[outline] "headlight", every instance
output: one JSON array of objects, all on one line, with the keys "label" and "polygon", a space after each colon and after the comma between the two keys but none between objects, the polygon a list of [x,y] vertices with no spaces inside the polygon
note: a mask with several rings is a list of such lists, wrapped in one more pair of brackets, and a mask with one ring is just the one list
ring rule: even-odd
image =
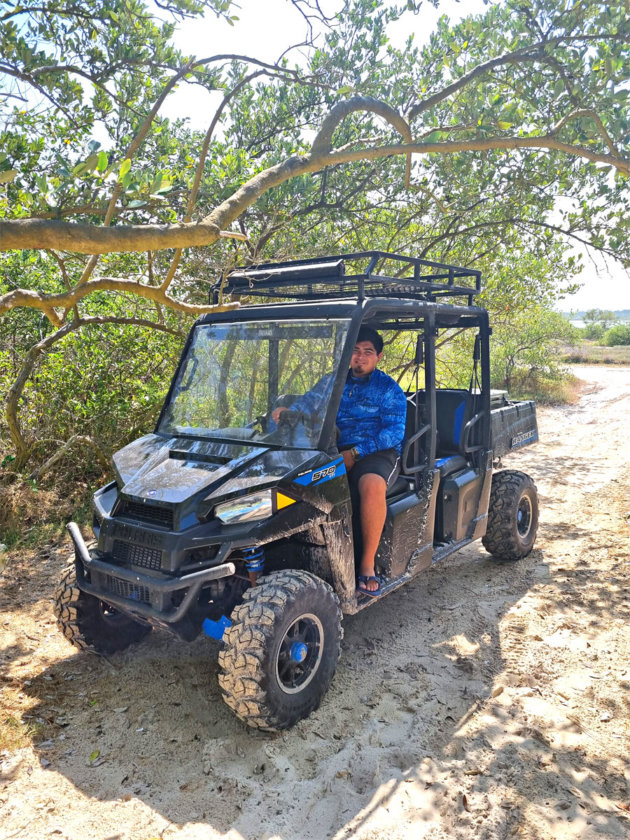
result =
[{"label": "headlight", "polygon": [[269,489],[234,499],[219,505],[215,509],[215,516],[226,524],[253,521],[270,517],[273,513],[273,491]]}]

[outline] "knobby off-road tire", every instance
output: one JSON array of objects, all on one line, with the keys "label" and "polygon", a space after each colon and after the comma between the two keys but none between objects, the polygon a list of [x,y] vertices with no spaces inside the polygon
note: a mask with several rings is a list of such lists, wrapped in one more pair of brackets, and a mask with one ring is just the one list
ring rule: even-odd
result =
[{"label": "knobby off-road tire", "polygon": [[527,556],[534,546],[538,524],[538,502],[537,489],[531,477],[519,471],[505,470],[493,474],[488,515],[488,525],[486,535],[482,538],[482,542],[487,551],[500,561],[515,561]]},{"label": "knobby off-road tire", "polygon": [[225,702],[246,725],[266,731],[275,731],[288,728],[311,713],[318,707],[332,680],[340,653],[342,615],[337,597],[329,585],[310,573],[295,570],[271,573],[260,579],[259,583],[245,592],[243,602],[233,610],[231,627],[225,632],[225,646],[219,655],[219,682]]},{"label": "knobby off-road tire", "polygon": [[75,567],[73,563],[63,574],[54,599],[54,611],[58,626],[65,637],[76,647],[82,650],[93,650],[99,653],[109,654],[122,650],[144,638],[151,630],[151,626],[137,622],[93,596],[83,592],[77,587]]}]

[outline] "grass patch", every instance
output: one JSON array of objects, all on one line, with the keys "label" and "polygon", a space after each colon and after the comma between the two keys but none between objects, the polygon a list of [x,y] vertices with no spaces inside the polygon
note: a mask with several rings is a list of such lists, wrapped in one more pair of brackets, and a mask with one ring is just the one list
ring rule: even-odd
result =
[{"label": "grass patch", "polygon": [[4,751],[11,752],[29,745],[40,736],[43,729],[43,724],[33,723],[25,723],[13,714],[5,714],[0,717],[0,751]]},{"label": "grass patch", "polygon": [[539,405],[576,404],[581,392],[582,382],[575,376],[569,373],[562,377],[556,378],[547,378],[529,375],[519,382],[514,382],[510,390],[510,399],[517,400],[533,400]]},{"label": "grass patch", "polygon": [[543,371],[539,369],[520,369],[513,372],[509,383],[499,381],[492,384],[494,387],[506,389],[510,399],[514,401],[527,400],[532,400],[541,405],[576,404],[579,399],[583,383],[565,367],[550,371]]},{"label": "grass patch", "polygon": [[91,503],[94,489],[84,484],[77,485],[72,492],[65,494],[60,490],[37,488],[32,481],[17,481],[10,485],[0,486],[0,543],[4,543],[8,549],[36,547],[46,543],[57,542],[64,538],[66,523],[72,519],[82,524],[91,520]]},{"label": "grass patch", "polygon": [[615,346],[611,347],[599,345],[594,342],[584,341],[576,345],[562,348],[560,357],[563,362],[574,364],[595,364],[626,365],[630,366],[630,346]]},{"label": "grass patch", "polygon": [[531,398],[536,400],[537,404],[548,405],[564,404],[573,405],[578,402],[582,388],[582,384],[579,379],[571,374],[560,380],[545,380],[539,382],[535,393]]}]

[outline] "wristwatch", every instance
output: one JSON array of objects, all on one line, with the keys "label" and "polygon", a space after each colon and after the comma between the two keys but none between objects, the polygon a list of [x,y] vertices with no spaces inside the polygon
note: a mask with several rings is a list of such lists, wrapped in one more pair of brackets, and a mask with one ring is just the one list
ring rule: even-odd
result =
[{"label": "wristwatch", "polygon": [[356,446],[354,446],[350,449],[350,453],[352,454],[354,461],[356,461],[360,460],[361,456]]}]

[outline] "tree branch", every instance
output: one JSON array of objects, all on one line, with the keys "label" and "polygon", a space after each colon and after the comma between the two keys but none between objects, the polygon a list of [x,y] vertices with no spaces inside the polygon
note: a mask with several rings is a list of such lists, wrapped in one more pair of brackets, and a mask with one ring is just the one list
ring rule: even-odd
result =
[{"label": "tree branch", "polygon": [[[58,265],[60,269],[65,286],[68,291],[71,291],[71,285],[68,276],[65,261],[54,250],[50,250],[49,252]],[[75,321],[80,318],[80,314],[76,304],[73,308]]]},{"label": "tree branch", "polygon": [[[331,110],[324,120],[313,142],[310,153],[314,157],[330,152],[334,131],[345,118],[352,113],[359,111],[365,111],[374,113],[389,122],[401,135],[404,141],[408,143],[412,142],[411,130],[406,120],[393,108],[387,104],[371,97],[357,96],[343,102],[337,103]],[[411,171],[411,155],[407,155],[407,161],[405,179],[405,186],[409,187]]]},{"label": "tree branch", "polygon": [[[189,62],[178,71],[167,83],[133,139],[130,143],[124,155],[123,160],[132,159],[142,144],[158,112],[169,93],[177,83],[190,69],[191,63]],[[123,188],[122,179],[118,177],[111,195],[103,223],[103,229],[108,228],[115,214],[118,201]],[[91,251],[93,255],[88,262],[79,282],[79,287],[87,282],[94,270],[98,261],[97,254],[104,253]],[[140,250],[153,250],[150,246]]]},{"label": "tree branch", "polygon": [[457,92],[475,79],[496,68],[506,64],[517,63],[523,61],[534,61],[542,57],[541,43],[537,43],[496,57],[478,65],[455,81],[411,108],[408,115],[409,122],[420,114]]},{"label": "tree branch", "polygon": [[0,72],[11,76],[27,83],[36,90],[56,108],[64,114],[68,121],[76,126],[76,123],[71,114],[43,87],[34,79],[27,74],[8,65],[4,64],[0,64]]},{"label": "tree branch", "polygon": [[326,166],[342,163],[379,159],[405,154],[452,154],[464,152],[527,149],[544,149],[560,151],[574,157],[582,157],[592,161],[611,165],[624,174],[630,174],[630,162],[612,155],[600,154],[590,149],[562,142],[549,135],[530,137],[505,137],[403,145],[379,146],[367,149],[335,151],[318,155],[294,156],[254,176],[206,217],[204,221],[213,223],[222,228],[226,228],[263,193],[295,176],[318,171]]},{"label": "tree branch", "polygon": [[104,472],[107,472],[110,468],[109,462],[99,445],[88,436],[76,434],[70,437],[48,460],[29,475],[29,479],[34,480],[39,478],[51,469],[56,463],[60,461],[69,450],[76,444],[82,444],[91,448],[95,452],[96,457]]},{"label": "tree branch", "polygon": [[567,115],[552,127],[550,134],[556,136],[565,125],[572,121],[581,117],[588,117],[594,121],[611,154],[621,158],[621,152],[618,150],[598,114],[593,109],[578,109]]},{"label": "tree branch", "polygon": [[212,245],[221,236],[243,237],[224,230],[265,192],[299,175],[316,172],[330,165],[414,154],[454,154],[464,152],[531,149],[560,151],[568,155],[612,166],[625,175],[630,174],[630,163],[620,156],[595,152],[591,149],[563,142],[550,134],[541,136],[484,138],[433,143],[416,143],[381,146],[370,148],[294,155],[252,177],[200,222],[169,225],[143,225],[108,228],[57,221],[27,220],[0,221],[0,251],[31,248],[56,248],[80,253],[97,254],[116,252],[131,252]]},{"label": "tree branch", "polygon": [[412,138],[411,131],[407,122],[397,111],[386,103],[371,97],[357,96],[336,104],[325,118],[312,144],[311,155],[315,157],[330,152],[333,134],[340,123],[350,114],[359,111],[365,111],[374,113],[383,118],[398,130],[406,142],[410,143]]},{"label": "tree branch", "polygon": [[407,116],[410,122],[417,116],[455,93],[472,81],[497,67],[507,64],[545,60],[549,57],[547,49],[559,46],[563,42],[582,42],[627,40],[627,35],[623,33],[603,34],[589,36],[584,34],[559,36],[555,38],[548,38],[534,43],[517,50],[509,52],[478,65],[455,81],[411,108]]},{"label": "tree branch", "polygon": [[[206,161],[210,143],[215,129],[224,110],[232,99],[243,87],[254,79],[269,72],[265,70],[258,70],[245,78],[239,83],[225,96],[216,110],[206,133],[197,165],[194,179],[188,199],[184,223],[190,222],[197,198],[198,192]],[[178,248],[173,256],[167,273],[160,287],[166,292],[171,284],[180,261],[182,250]],[[233,238],[247,238],[244,236],[234,233]]]},{"label": "tree branch", "polygon": [[84,284],[64,293],[50,294],[29,290],[17,289],[0,296],[0,316],[10,310],[20,306],[38,309],[44,312],[55,325],[61,325],[61,320],[55,311],[56,308],[70,309],[85,297],[99,291],[109,291],[132,294],[165,306],[173,310],[192,315],[197,315],[210,312],[231,310],[238,307],[238,303],[218,305],[197,305],[181,302],[169,296],[159,287],[146,285],[137,281],[106,277],[91,279]]},{"label": "tree branch", "polygon": [[219,238],[220,230],[216,225],[203,221],[189,224],[179,223],[172,225],[141,225],[106,227],[53,220],[27,219],[0,221],[0,251],[28,248],[56,249],[87,254],[104,254],[114,252],[134,252],[167,248],[200,246],[212,244]]}]

